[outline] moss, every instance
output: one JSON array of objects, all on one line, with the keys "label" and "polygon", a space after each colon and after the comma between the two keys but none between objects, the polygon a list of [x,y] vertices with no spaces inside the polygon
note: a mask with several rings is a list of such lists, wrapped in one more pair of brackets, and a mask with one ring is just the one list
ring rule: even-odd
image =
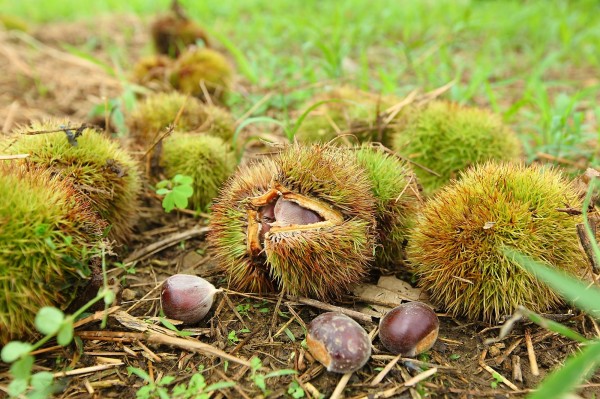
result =
[{"label": "moss", "polygon": [[[64,131],[58,130],[62,126],[69,126],[67,121],[52,120],[41,123],[34,122],[30,126],[16,130],[15,140],[5,151],[12,154],[25,153],[31,154],[26,161],[47,169],[52,173],[70,181],[83,200],[89,201],[96,212],[111,225],[109,237],[118,241],[124,241],[129,237],[138,212],[137,207],[137,198],[142,186],[136,163],[127,152],[119,148],[118,144],[91,128],[87,128],[82,131],[76,146],[70,143]],[[28,133],[37,131],[57,131],[52,133],[28,135]]]},{"label": "moss", "polygon": [[355,144],[359,142],[380,142],[388,146],[388,138],[394,123],[386,124],[385,120],[387,116],[386,110],[397,102],[397,99],[391,96],[381,96],[346,86],[342,86],[316,96],[303,108],[303,112],[316,104],[325,101],[309,113],[303,121],[296,133],[296,137],[300,143],[326,143],[335,139],[334,143],[348,145]]},{"label": "moss", "polygon": [[558,295],[504,255],[502,251],[504,247],[511,247],[521,253],[552,266],[580,276],[586,273],[587,266],[578,242],[575,225],[582,219],[557,210],[566,206],[580,208],[581,201],[574,186],[562,176],[558,170],[536,166],[527,167],[517,164],[489,162],[467,170],[460,179],[443,188],[426,205],[410,238],[408,254],[423,287],[430,292],[432,300],[453,315],[489,321],[497,321],[513,312],[519,304],[537,312],[553,311],[561,301]]},{"label": "moss", "polygon": [[421,168],[414,168],[426,193],[431,194],[451,179],[457,177],[459,172],[472,165],[489,160],[518,160],[521,155],[521,145],[515,134],[503,124],[499,116],[483,109],[462,106],[449,102],[435,101],[422,108],[416,108],[406,113],[393,138],[393,150],[407,158],[434,171],[441,176],[436,176]]},{"label": "moss", "polygon": [[131,134],[136,141],[145,146],[149,146],[156,141],[169,125],[173,124],[179,112],[183,109],[176,124],[176,130],[183,132],[202,132],[219,137],[228,142],[234,137],[235,121],[229,112],[217,106],[203,104],[198,99],[175,92],[169,93],[158,93],[150,95],[142,102],[138,103],[136,108],[126,120]]},{"label": "moss", "polygon": [[0,293],[0,343],[5,344],[12,339],[24,339],[34,332],[34,321],[37,311],[44,306],[61,306],[65,304],[78,281],[89,272],[86,263],[90,250],[100,237],[106,224],[98,218],[88,202],[82,199],[69,181],[50,171],[12,162],[0,164],[0,240]]},{"label": "moss", "polygon": [[372,186],[372,191],[377,203],[377,228],[379,246],[376,250],[376,265],[380,267],[396,268],[403,263],[405,249],[409,233],[413,225],[417,212],[422,204],[419,185],[416,176],[407,162],[387,153],[380,147],[364,145],[357,149],[356,154],[359,163],[366,171]]},{"label": "moss", "polygon": [[179,56],[175,62],[170,79],[172,85],[178,90],[186,94],[190,94],[198,98],[206,100],[203,85],[210,98],[210,102],[223,103],[231,87],[233,79],[233,68],[222,54],[214,50],[203,48],[193,48],[186,51]]},{"label": "moss", "polygon": [[194,193],[190,201],[190,208],[205,211],[217,195],[220,187],[234,171],[236,163],[235,157],[229,146],[220,138],[207,135],[196,135],[176,133],[166,139],[163,144],[162,163],[166,176],[171,178],[178,174],[186,175],[192,177]]}]

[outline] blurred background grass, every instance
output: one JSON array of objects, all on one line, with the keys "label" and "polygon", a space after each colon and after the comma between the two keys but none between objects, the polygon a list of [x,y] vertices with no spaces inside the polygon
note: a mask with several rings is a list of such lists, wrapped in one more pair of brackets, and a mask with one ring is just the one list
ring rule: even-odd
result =
[{"label": "blurred background grass", "polygon": [[[190,16],[206,28],[235,58],[240,72],[251,87],[258,88],[237,99],[233,97],[233,108],[246,109],[270,91],[279,93],[253,112],[254,117],[272,109],[283,111],[311,95],[306,88],[313,84],[339,80],[376,92],[406,95],[416,88],[426,91],[454,82],[446,98],[464,103],[486,106],[502,114],[504,118],[525,140],[530,161],[543,154],[581,164],[599,165],[600,156],[598,148],[600,107],[600,1],[432,1],[422,0],[409,2],[350,0],[345,1],[247,0],[221,0],[217,2],[180,1]],[[33,24],[94,18],[103,14],[134,13],[149,21],[155,14],[168,9],[170,1],[116,0],[91,1],[59,0],[38,1],[28,0],[0,0],[0,13],[21,17]]]}]

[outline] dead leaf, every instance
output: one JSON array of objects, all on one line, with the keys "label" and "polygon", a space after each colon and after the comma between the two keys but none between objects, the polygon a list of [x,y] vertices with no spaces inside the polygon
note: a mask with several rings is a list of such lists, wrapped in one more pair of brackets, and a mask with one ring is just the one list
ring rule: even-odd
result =
[{"label": "dead leaf", "polygon": [[[360,299],[368,303],[393,308],[399,305],[403,302],[412,301],[420,301],[429,304],[428,297],[422,290],[412,287],[407,283],[394,277],[382,277],[379,281],[379,285],[365,284],[360,284],[353,287],[352,292]],[[385,287],[380,286],[382,282]],[[376,308],[376,310],[385,310],[381,309]]]},{"label": "dead leaf", "polygon": [[429,302],[429,297],[427,293],[421,289],[413,287],[407,282],[399,279],[393,276],[381,276],[378,281],[377,286],[393,291],[398,293],[408,300],[413,301]]}]

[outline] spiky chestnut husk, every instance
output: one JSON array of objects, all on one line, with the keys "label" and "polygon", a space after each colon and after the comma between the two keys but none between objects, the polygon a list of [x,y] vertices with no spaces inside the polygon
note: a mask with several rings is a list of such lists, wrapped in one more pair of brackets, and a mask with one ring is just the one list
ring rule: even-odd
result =
[{"label": "spiky chestnut husk", "polygon": [[205,94],[202,85],[206,88],[207,94],[210,96],[211,102],[223,103],[223,102],[231,87],[233,78],[233,69],[226,58],[220,53],[214,50],[203,48],[191,48],[180,55],[175,62],[171,75],[170,81],[174,88],[184,93],[189,94],[201,99],[205,99]]},{"label": "spiky chestnut husk", "polygon": [[441,176],[437,176],[422,168],[414,168],[426,194],[431,194],[451,179],[457,177],[459,172],[470,166],[489,160],[506,161],[518,161],[522,153],[522,147],[514,132],[502,123],[500,116],[482,108],[468,107],[445,101],[434,101],[421,108],[414,107],[410,112],[405,112],[392,139],[393,149],[411,160],[432,170]]},{"label": "spiky chestnut husk", "polygon": [[[129,154],[120,148],[118,144],[92,128],[84,128],[76,141],[77,146],[70,143],[65,132],[60,130],[63,126],[73,126],[67,121],[51,120],[43,122],[34,122],[30,126],[17,129],[10,145],[5,151],[14,154],[27,153],[31,155],[23,162],[33,163],[47,169],[72,183],[82,199],[89,201],[96,212],[110,224],[109,238],[119,241],[126,241],[129,237],[137,216],[137,198],[141,188],[141,182],[136,163]],[[55,131],[50,133],[28,135],[35,131]],[[71,133],[75,133],[74,128]]]},{"label": "spiky chestnut husk", "polygon": [[275,290],[276,285],[270,275],[270,269],[263,259],[254,259],[249,251],[248,230],[249,226],[257,228],[255,219],[248,220],[248,208],[247,204],[250,198],[258,197],[270,189],[273,178],[277,174],[278,168],[273,160],[266,158],[249,165],[241,165],[232,177],[225,183],[212,207],[210,229],[208,236],[209,243],[216,257],[220,267],[227,273],[230,287],[251,292],[270,292]]},{"label": "spiky chestnut husk", "polygon": [[226,109],[222,107],[214,105],[205,104],[203,107],[204,115],[204,120],[203,124],[199,126],[197,130],[200,132],[209,134],[221,138],[227,143],[232,144],[232,140],[234,135],[236,123],[235,119],[231,113]]},{"label": "spiky chestnut husk", "polygon": [[164,91],[173,90],[169,82],[169,71],[172,66],[173,61],[168,57],[159,54],[144,57],[137,61],[132,68],[131,76],[131,80],[135,83],[160,91]]},{"label": "spiky chestnut husk", "polygon": [[201,132],[220,137],[226,141],[230,141],[233,136],[235,126],[235,122],[232,115],[224,109],[217,106],[204,104],[197,99],[177,92],[158,93],[148,96],[144,101],[139,103],[126,120],[132,136],[137,142],[148,146],[155,142],[169,125],[173,124],[180,110],[183,109],[176,125],[176,130],[184,132]]},{"label": "spiky chestnut husk", "polygon": [[5,344],[12,339],[23,339],[34,332],[34,321],[37,311],[44,306],[64,307],[78,281],[88,273],[86,255],[99,239],[106,224],[96,214],[67,180],[44,169],[11,161],[0,165],[0,277],[0,343]]},{"label": "spiky chestnut husk", "polygon": [[[350,284],[360,281],[365,274],[367,265],[372,258],[374,248],[375,202],[367,176],[351,150],[328,146],[303,146],[295,144],[289,147],[273,159],[242,167],[224,186],[212,209],[211,229],[209,240],[219,264],[228,274],[230,287],[245,291],[264,292],[276,289],[292,294],[321,298],[334,298],[343,293]],[[296,204],[277,203],[280,198]],[[319,222],[313,223],[316,215]]]},{"label": "spiky chestnut husk", "polygon": [[376,250],[376,264],[381,267],[394,268],[403,262],[405,256],[404,252],[410,231],[413,226],[417,212],[422,204],[422,198],[420,194],[420,187],[415,174],[408,163],[396,157],[385,152],[382,148],[368,145],[364,145],[355,150],[359,164],[365,169],[371,183],[373,194],[376,200],[377,208],[376,216],[377,220],[378,246]]},{"label": "spiky chestnut husk", "polygon": [[201,40],[208,48],[210,45],[208,37],[204,30],[195,22],[175,13],[169,13],[158,18],[153,22],[150,28],[153,41],[155,48],[159,53],[174,58],[178,57],[189,46],[194,45]]},{"label": "spiky chestnut husk", "polygon": [[347,86],[342,86],[316,96],[304,107],[303,111],[322,101],[327,101],[309,112],[294,136],[302,143],[326,143],[332,140],[337,144],[352,145],[358,142],[381,142],[388,146],[388,136],[392,131],[393,121],[386,125],[385,120],[387,116],[386,110],[399,101],[394,96],[383,96],[367,92]]},{"label": "spiky chestnut husk", "polygon": [[425,206],[410,237],[407,253],[422,286],[430,293],[432,302],[440,305],[453,315],[489,321],[496,321],[511,314],[520,304],[536,312],[547,312],[562,302],[557,294],[502,253],[507,246],[523,254],[575,275],[582,276],[587,272],[587,266],[578,242],[576,227],[580,217],[574,217],[558,210],[567,207],[581,208],[581,201],[574,186],[562,176],[558,170],[534,165],[529,167],[519,164],[488,162],[465,171],[459,179],[442,188]]},{"label": "spiky chestnut husk", "polygon": [[204,211],[217,195],[221,186],[234,171],[236,164],[236,157],[228,145],[220,138],[203,134],[198,135],[175,133],[163,141],[162,166],[167,177],[171,178],[178,174],[186,175],[192,177],[194,193],[189,202],[190,208]]}]

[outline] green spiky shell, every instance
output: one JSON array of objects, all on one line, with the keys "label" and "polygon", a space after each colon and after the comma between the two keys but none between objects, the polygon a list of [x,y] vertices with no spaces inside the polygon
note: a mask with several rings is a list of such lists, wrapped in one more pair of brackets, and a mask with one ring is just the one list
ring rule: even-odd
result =
[{"label": "green spiky shell", "polygon": [[[393,123],[385,125],[386,110],[399,101],[395,97],[378,95],[346,86],[342,86],[316,96],[303,108],[303,112],[320,102],[324,102],[309,112],[296,133],[297,140],[302,143],[326,143],[336,139],[333,143],[340,144],[353,145],[357,142],[381,142],[387,145],[389,134]],[[355,137],[343,136],[349,134]]]},{"label": "green spiky shell", "polygon": [[265,193],[270,187],[271,182],[277,173],[277,165],[269,157],[260,161],[238,167],[237,171],[223,186],[216,201],[212,206],[210,229],[208,237],[210,245],[216,257],[220,267],[227,273],[230,287],[250,292],[271,292],[276,289],[276,285],[272,279],[270,269],[264,259],[256,260],[249,256],[247,250],[247,239],[248,221],[245,205],[245,201],[249,198],[257,197]]},{"label": "green spiky shell", "polygon": [[409,240],[408,256],[419,278],[420,283],[431,295],[431,300],[456,316],[494,321],[511,314],[520,304],[536,312],[548,312],[561,302],[557,294],[504,255],[502,251],[506,245],[525,255],[578,276],[585,274],[587,266],[579,245],[576,230],[580,217],[573,217],[557,209],[568,207],[581,208],[581,202],[576,188],[555,169],[506,163],[489,162],[467,170],[460,179],[444,187],[427,203]]},{"label": "green spiky shell", "polygon": [[235,121],[229,112],[217,106],[204,104],[197,99],[177,92],[156,93],[149,96],[137,105],[136,109],[131,113],[127,120],[128,126],[133,137],[139,142],[149,146],[162,134],[169,125],[173,124],[180,110],[183,109],[177,123],[176,130],[184,132],[202,132],[217,136],[229,142],[233,136]]},{"label": "green spiky shell", "polygon": [[440,101],[434,101],[421,108],[414,108],[409,112],[404,113],[405,117],[393,138],[393,149],[405,157],[438,173],[439,177],[417,166],[415,170],[426,194],[430,194],[453,178],[457,177],[459,172],[470,166],[489,160],[505,161],[516,161],[521,157],[522,147],[514,132],[504,125],[499,116],[485,109],[462,106],[455,103]]},{"label": "green spiky shell", "polygon": [[[353,283],[360,281],[365,275],[368,262],[372,259],[374,247],[375,201],[371,193],[371,187],[365,172],[358,164],[352,151],[329,146],[309,146],[292,145],[272,160],[239,169],[223,188],[213,207],[209,240],[219,263],[229,276],[230,284],[236,290],[263,291],[275,288],[291,294],[322,298],[337,297]],[[251,259],[247,251],[247,212],[249,198],[264,194],[274,184],[281,184],[292,192],[318,201],[334,209],[342,215],[343,220],[341,224],[309,230],[265,234],[264,250],[259,257]]]},{"label": "green spiky shell", "polygon": [[230,148],[221,138],[203,134],[198,135],[175,133],[163,141],[162,164],[167,178],[171,178],[178,174],[189,176],[193,178],[193,185],[194,193],[189,202],[190,208],[205,211],[210,204],[217,195],[221,186],[234,171],[236,163],[235,155]]},{"label": "green spiky shell", "polygon": [[33,333],[36,312],[43,306],[62,306],[70,296],[69,292],[82,276],[87,274],[87,255],[101,235],[106,223],[99,219],[88,203],[82,200],[69,181],[44,169],[36,169],[32,165],[12,163],[0,163],[0,323],[0,343],[5,344],[12,339],[21,339]]},{"label": "green spiky shell", "polygon": [[356,154],[359,164],[365,169],[371,183],[373,194],[377,203],[377,228],[379,239],[379,244],[376,250],[376,260],[378,267],[396,267],[403,262],[405,248],[410,230],[413,226],[416,214],[422,204],[419,185],[416,176],[407,162],[387,153],[380,147],[364,145],[357,149]]},{"label": "green spiky shell", "polygon": [[137,198],[141,188],[140,176],[135,162],[128,153],[119,148],[118,144],[91,128],[84,129],[81,136],[77,139],[77,146],[73,146],[68,140],[64,131],[49,133],[28,135],[27,132],[58,130],[62,126],[70,126],[67,121],[52,120],[41,123],[35,122],[29,126],[15,130],[14,142],[5,151],[12,154],[27,153],[31,155],[25,161],[48,169],[53,173],[70,180],[82,198],[90,202],[95,211],[110,224],[109,238],[125,242],[129,237],[138,212],[137,207]]},{"label": "green spiky shell", "polygon": [[205,119],[203,124],[197,129],[201,132],[206,133],[221,138],[227,143],[231,144],[234,135],[236,122],[232,114],[227,110],[221,107],[214,105],[205,104],[203,108]]},{"label": "green spiky shell", "polygon": [[170,69],[173,61],[169,57],[159,54],[144,57],[137,61],[132,68],[131,76],[131,80],[135,83],[160,91],[165,91],[172,89],[169,80]]},{"label": "green spiky shell", "polygon": [[201,99],[205,99],[205,95],[202,89],[201,83],[203,83],[212,101],[222,103],[230,89],[233,79],[233,69],[225,57],[217,51],[205,48],[192,48],[181,54],[177,59],[174,65],[171,76],[171,84],[178,90],[184,93],[189,94]]},{"label": "green spiky shell", "polygon": [[155,49],[160,53],[175,58],[183,52],[188,46],[193,45],[200,41],[204,42],[207,46],[209,43],[207,35],[204,31],[198,24],[191,20],[184,18],[173,13],[169,13],[156,19],[152,24],[150,29]]}]

